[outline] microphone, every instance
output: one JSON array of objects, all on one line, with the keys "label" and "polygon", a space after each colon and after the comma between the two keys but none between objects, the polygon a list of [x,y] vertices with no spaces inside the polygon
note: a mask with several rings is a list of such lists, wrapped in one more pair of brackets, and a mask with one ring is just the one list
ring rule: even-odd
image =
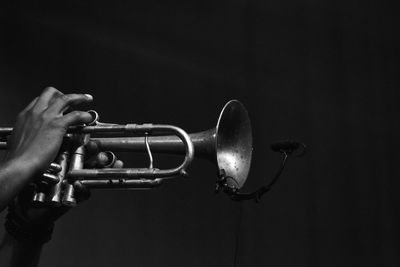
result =
[{"label": "microphone", "polygon": [[285,140],[281,141],[278,141],[271,144],[271,146],[270,146],[273,151],[276,152],[284,151],[288,153],[291,153],[296,150],[301,146],[301,143],[293,140]]}]

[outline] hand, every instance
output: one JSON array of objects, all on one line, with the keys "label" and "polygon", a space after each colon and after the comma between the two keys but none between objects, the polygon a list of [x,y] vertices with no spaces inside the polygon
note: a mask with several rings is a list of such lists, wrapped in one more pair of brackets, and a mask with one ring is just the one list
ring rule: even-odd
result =
[{"label": "hand", "polygon": [[89,95],[79,94],[71,94],[65,95],[51,87],[47,87],[40,96],[35,99],[18,115],[17,120],[12,133],[7,142],[8,150],[5,158],[0,167],[0,213],[38,173],[43,173],[53,160],[58,152],[64,136],[69,126],[74,125],[87,123],[92,120],[92,116],[86,112],[74,111],[69,113],[65,113],[70,107],[77,104],[91,102],[93,98]]},{"label": "hand", "polygon": [[71,106],[92,101],[94,97],[84,94],[64,94],[52,87],[47,87],[40,96],[36,98],[18,115],[16,123],[8,142],[8,152],[5,160],[20,162],[21,167],[26,167],[30,172],[32,176],[36,173],[41,173],[49,166],[56,156],[69,126],[88,123],[93,119],[89,113],[80,111],[74,111],[64,114]]}]

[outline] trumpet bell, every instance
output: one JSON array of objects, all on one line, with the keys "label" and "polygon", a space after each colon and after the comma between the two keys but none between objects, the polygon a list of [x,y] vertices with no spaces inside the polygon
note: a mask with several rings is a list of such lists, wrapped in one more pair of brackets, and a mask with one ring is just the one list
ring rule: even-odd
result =
[{"label": "trumpet bell", "polygon": [[239,189],[243,186],[247,179],[251,164],[252,154],[252,132],[250,120],[248,113],[243,104],[236,100],[231,100],[225,105],[220,114],[215,131],[216,142],[215,143],[216,159],[219,170],[224,172],[227,177],[232,178],[226,180],[228,185]]}]

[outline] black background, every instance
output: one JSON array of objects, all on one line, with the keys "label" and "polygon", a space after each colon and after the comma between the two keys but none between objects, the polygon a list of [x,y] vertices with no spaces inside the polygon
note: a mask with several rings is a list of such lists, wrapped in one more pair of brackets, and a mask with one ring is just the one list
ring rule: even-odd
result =
[{"label": "black background", "polygon": [[[280,156],[269,150],[269,143],[279,139],[296,138],[309,146],[307,157],[290,160],[281,179],[260,204],[250,202],[239,204],[213,192],[215,176],[213,166],[204,161],[196,161],[190,169],[191,178],[174,181],[154,191],[94,191],[91,199],[71,211],[57,222],[53,240],[44,248],[42,266],[234,266],[236,253],[236,266],[399,266],[400,239],[398,209],[399,198],[398,138],[399,92],[397,51],[399,44],[395,7],[384,1],[294,1],[251,1],[30,1],[1,5],[0,58],[0,112],[2,125],[11,126],[17,113],[46,86],[51,85],[66,93],[79,92],[94,94],[95,101],[91,107],[100,113],[103,121],[122,123],[141,123],[146,122],[174,124],[190,132],[208,129],[215,125],[219,111],[228,99],[239,99],[246,105],[252,120],[254,141],[254,155],[252,169],[245,189],[250,191],[266,179],[270,179],[279,164]],[[146,161],[139,156],[121,155],[128,166],[144,166]],[[163,156],[157,162],[163,166],[173,162]]]}]

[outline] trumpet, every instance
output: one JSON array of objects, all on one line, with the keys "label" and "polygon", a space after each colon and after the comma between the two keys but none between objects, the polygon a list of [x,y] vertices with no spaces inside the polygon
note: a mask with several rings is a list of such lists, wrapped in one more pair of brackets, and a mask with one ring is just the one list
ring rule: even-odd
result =
[{"label": "trumpet", "polygon": [[[223,107],[215,127],[205,131],[189,134],[177,126],[161,124],[119,124],[103,123],[98,121],[99,117],[96,112],[91,111],[94,118],[93,122],[86,126],[74,126],[69,128],[67,132],[68,142],[64,142],[55,162],[59,167],[56,172],[57,180],[49,189],[36,192],[32,199],[37,202],[55,205],[75,206],[74,188],[77,184],[92,188],[152,189],[161,185],[164,181],[178,177],[187,176],[187,170],[194,158],[203,158],[213,163],[217,170],[217,184],[220,184],[222,177],[225,186],[238,191],[244,185],[250,169],[252,153],[252,133],[250,120],[246,108],[237,100],[231,100]],[[82,167],[85,160],[86,146],[89,142],[99,150],[117,152],[122,151],[147,153],[149,160],[149,168],[116,168],[86,169]],[[178,167],[167,169],[159,169],[154,167],[153,153],[183,155],[184,159]],[[0,128],[0,137],[4,138],[12,132],[12,128]],[[5,139],[0,144],[0,149],[7,149],[7,143]]]}]

